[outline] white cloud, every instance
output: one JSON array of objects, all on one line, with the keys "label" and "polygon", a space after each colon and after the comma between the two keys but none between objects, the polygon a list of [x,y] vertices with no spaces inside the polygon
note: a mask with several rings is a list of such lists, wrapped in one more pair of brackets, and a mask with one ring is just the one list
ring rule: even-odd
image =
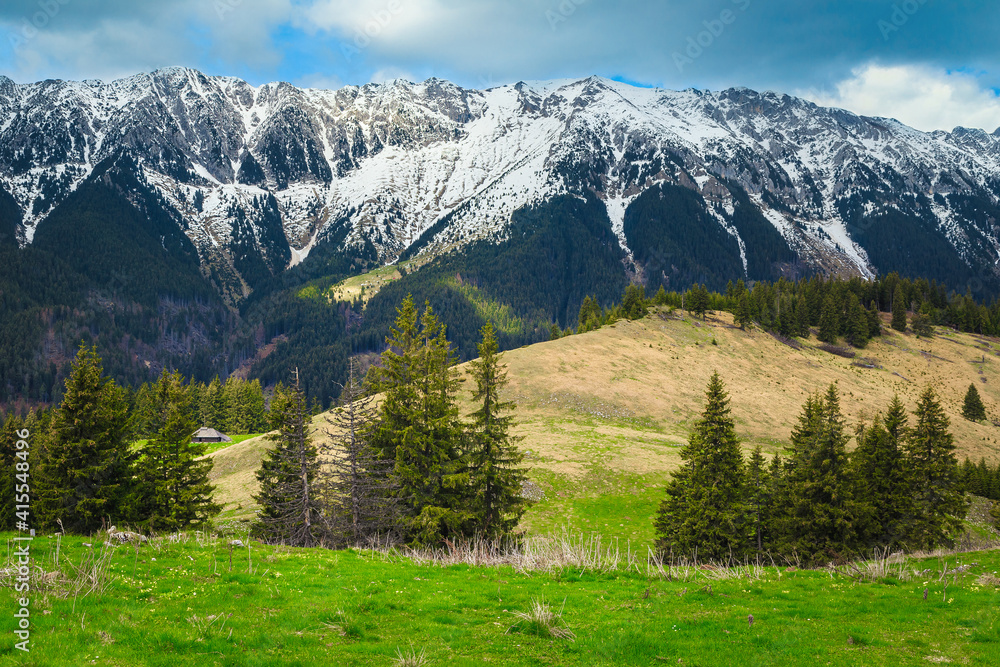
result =
[{"label": "white cloud", "polygon": [[48,3],[53,9],[50,16],[39,15],[37,2],[20,2],[0,9],[0,36],[9,49],[5,63],[0,60],[0,71],[22,82],[45,78],[100,78],[106,80],[172,65],[198,66],[206,61],[225,70],[231,68],[273,68],[282,61],[282,54],[274,48],[270,35],[274,25],[287,20],[292,11],[291,0],[259,0],[253,3],[240,0],[166,0],[155,3],[136,3],[116,0],[103,3],[99,11],[84,2]]},{"label": "white cloud", "polygon": [[894,118],[919,130],[951,130],[957,126],[984,129],[991,132],[1000,127],[1000,97],[993,91],[982,87],[976,76],[962,72],[949,72],[918,65],[884,66],[871,64],[854,70],[851,77],[837,84],[835,93],[814,90],[798,91],[798,95],[822,105],[844,108],[862,115]]},{"label": "white cloud", "polygon": [[408,71],[394,67],[387,67],[374,72],[371,77],[371,82],[379,84],[398,79],[414,82],[420,80]]}]

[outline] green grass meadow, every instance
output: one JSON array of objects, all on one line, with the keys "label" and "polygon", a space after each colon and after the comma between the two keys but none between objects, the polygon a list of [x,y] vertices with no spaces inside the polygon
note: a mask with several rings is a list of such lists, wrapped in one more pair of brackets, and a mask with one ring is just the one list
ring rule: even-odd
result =
[{"label": "green grass meadow", "polygon": [[[230,539],[191,534],[177,541],[159,537],[142,546],[108,547],[85,538],[65,537],[59,544],[59,567],[55,566],[56,538],[42,535],[31,544],[39,579],[58,571],[31,593],[31,642],[28,654],[14,649],[13,616],[17,594],[8,590],[8,635],[0,649],[0,665],[395,665],[398,651],[423,651],[431,665],[817,665],[1000,664],[1000,552],[993,551],[908,560],[871,584],[837,572],[775,567],[728,570],[674,568],[669,579],[647,570],[645,557],[601,571],[580,565],[538,571],[418,562],[397,553],[284,548],[257,544],[230,549]],[[513,614],[543,600],[563,615],[557,626],[571,630],[575,639],[536,634]]]}]

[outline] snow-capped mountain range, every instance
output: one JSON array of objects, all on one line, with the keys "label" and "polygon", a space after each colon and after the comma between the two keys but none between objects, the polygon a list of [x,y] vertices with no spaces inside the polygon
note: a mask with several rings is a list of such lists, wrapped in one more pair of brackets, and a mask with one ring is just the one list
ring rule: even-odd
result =
[{"label": "snow-capped mountain range", "polygon": [[[234,248],[250,248],[277,271],[302,261],[317,244],[332,240],[346,248],[373,248],[379,262],[391,262],[419,240],[419,253],[434,253],[482,238],[502,240],[515,210],[563,194],[596,196],[606,207],[609,222],[628,258],[634,256],[625,227],[630,205],[648,189],[669,184],[698,193],[708,219],[737,240],[746,271],[746,241],[733,221],[734,207],[747,198],[773,226],[807,269],[866,276],[894,269],[915,238],[905,230],[918,227],[982,280],[997,281],[1000,251],[1000,133],[976,130],[924,133],[888,119],[863,117],[785,95],[739,88],[716,92],[644,89],[600,78],[519,83],[483,90],[465,89],[435,78],[418,84],[401,81],[329,90],[301,89],[282,82],[256,87],[236,78],[208,76],[189,69],[171,68],[108,83],[49,81],[21,85],[0,76],[0,183],[22,212],[15,231],[21,245],[30,244],[40,224],[106,160],[127,154],[193,243],[204,265],[234,267]],[[887,236],[903,248],[879,261]]]}]

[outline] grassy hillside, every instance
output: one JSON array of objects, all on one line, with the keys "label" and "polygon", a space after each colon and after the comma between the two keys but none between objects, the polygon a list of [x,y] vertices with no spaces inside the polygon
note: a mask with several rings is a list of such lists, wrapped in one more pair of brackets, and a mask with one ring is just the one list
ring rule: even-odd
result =
[{"label": "grassy hillside", "polygon": [[[670,471],[679,464],[679,451],[703,406],[704,390],[711,373],[717,369],[728,386],[738,431],[747,451],[759,442],[769,454],[784,447],[806,396],[836,382],[841,391],[843,409],[852,428],[860,419],[870,420],[897,392],[909,410],[928,384],[938,391],[952,423],[960,457],[985,458],[993,464],[1000,458],[1000,433],[994,425],[970,423],[959,416],[967,385],[976,383],[991,418],[1000,419],[1000,340],[939,329],[934,337],[922,339],[889,330],[851,360],[820,350],[814,337],[797,350],[760,331],[744,332],[733,326],[729,314],[710,315],[704,323],[680,311],[670,314],[664,311],[635,322],[624,321],[596,331],[505,352],[511,380],[508,397],[517,402],[518,433],[522,435],[532,479],[544,496],[526,515],[525,524],[533,532],[546,532],[562,526],[645,543],[652,538],[651,519]],[[225,519],[245,516],[251,511],[254,474],[267,443],[258,437],[214,453],[219,499],[226,503]],[[462,397],[467,412],[471,381],[465,382]]]}]

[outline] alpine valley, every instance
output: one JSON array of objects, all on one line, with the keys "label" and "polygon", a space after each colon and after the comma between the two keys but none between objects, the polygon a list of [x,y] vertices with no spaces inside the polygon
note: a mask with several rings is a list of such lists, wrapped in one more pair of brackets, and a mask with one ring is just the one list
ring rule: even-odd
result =
[{"label": "alpine valley", "polygon": [[[718,92],[645,89],[601,78],[532,82],[471,91],[438,79],[316,91],[277,82],[256,87],[240,80],[175,67],[108,83],[51,81],[22,85],[0,78],[0,401],[53,402],[80,340],[97,342],[109,373],[128,383],[143,382],[167,366],[202,380],[239,371],[272,383],[302,365],[307,392],[325,404],[351,353],[380,351],[396,305],[406,293],[432,301],[464,357],[474,356],[475,333],[484,319],[496,319],[505,348],[546,339],[550,325],[571,326],[586,294],[606,304],[632,282],[682,291],[695,282],[720,290],[728,281],[793,279],[813,274],[870,277],[891,272],[931,280],[985,299],[1000,291],[1000,133],[965,128],[924,134],[891,119],[863,117],[785,95],[738,88]],[[343,279],[370,273],[352,299],[336,298]]]}]

